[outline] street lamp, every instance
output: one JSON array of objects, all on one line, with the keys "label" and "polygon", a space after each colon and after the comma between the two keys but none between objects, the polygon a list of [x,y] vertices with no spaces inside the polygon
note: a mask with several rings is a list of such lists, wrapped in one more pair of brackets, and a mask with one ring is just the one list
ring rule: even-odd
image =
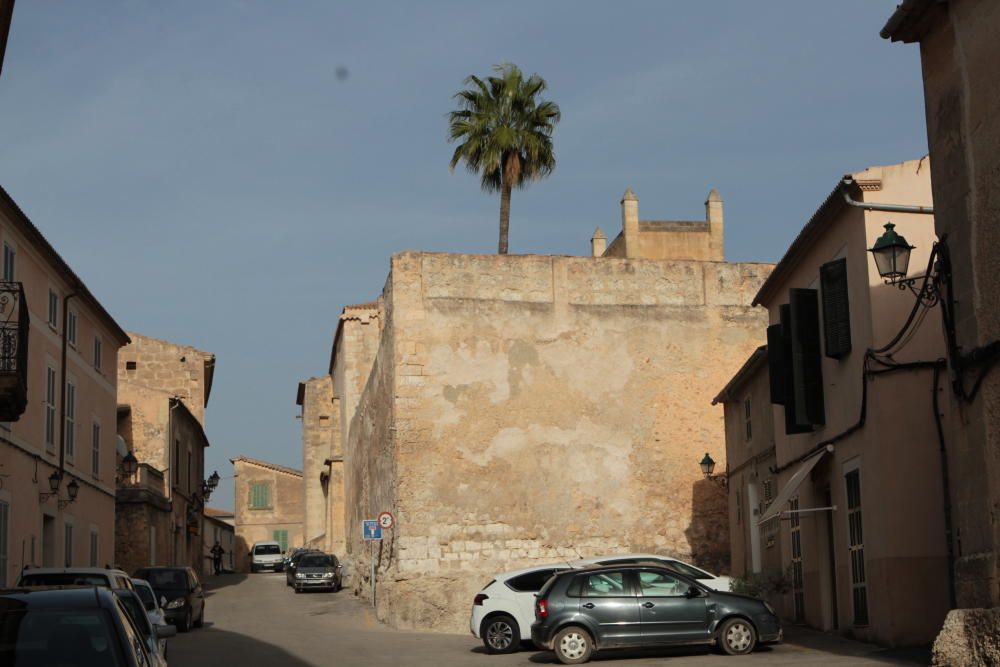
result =
[{"label": "street lamp", "polygon": [[75,479],[73,478],[67,486],[67,499],[58,499],[58,507],[61,509],[76,501],[79,491],[79,485]]},{"label": "street lamp", "polygon": [[724,487],[727,486],[728,480],[727,475],[723,474],[717,475],[713,474],[715,469],[716,463],[707,451],[705,455],[699,463],[703,474],[706,480],[712,481]]},{"label": "street lamp", "polygon": [[123,473],[128,477],[130,477],[136,473],[138,469],[138,461],[132,451],[128,451],[121,463]]},{"label": "street lamp", "polygon": [[58,494],[60,483],[61,485],[61,476],[58,471],[54,471],[48,478],[50,490],[50,493],[40,492],[39,495],[39,502],[42,503],[46,502],[49,498]]},{"label": "street lamp", "polygon": [[904,237],[895,232],[895,225],[890,222],[884,225],[885,231],[876,241],[873,247],[869,249],[874,258],[880,275],[887,284],[894,284],[906,278],[911,251],[916,247],[908,244]]}]

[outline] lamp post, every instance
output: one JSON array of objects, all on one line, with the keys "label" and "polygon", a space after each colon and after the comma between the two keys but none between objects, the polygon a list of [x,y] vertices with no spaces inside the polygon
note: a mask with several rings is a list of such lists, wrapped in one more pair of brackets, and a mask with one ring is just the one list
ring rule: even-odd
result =
[{"label": "lamp post", "polygon": [[724,487],[727,486],[728,480],[727,476],[724,474],[717,475],[713,474],[715,469],[716,463],[707,451],[705,455],[699,464],[705,479],[712,481]]},{"label": "lamp post", "polygon": [[57,496],[61,482],[61,476],[58,471],[54,471],[49,477],[48,479],[50,490],[48,493],[42,492],[39,493],[39,502],[42,503],[46,502],[50,497]]},{"label": "lamp post", "polygon": [[61,509],[76,501],[79,491],[79,485],[75,479],[72,479],[67,486],[67,499],[58,499],[57,505]]},{"label": "lamp post", "polygon": [[215,470],[213,474],[203,482],[202,489],[202,494],[205,501],[207,502],[211,494],[217,487],[221,478]]},{"label": "lamp post", "polygon": [[[909,244],[904,237],[895,231],[895,225],[890,222],[884,225],[885,231],[868,251],[872,253],[879,275],[887,285],[895,285],[901,290],[909,289],[923,305],[930,307],[935,305],[941,297],[940,286],[950,279],[944,235],[935,243],[929,262],[928,272],[922,276],[907,277],[911,251],[916,247]],[[916,286],[919,280],[921,286]]]}]

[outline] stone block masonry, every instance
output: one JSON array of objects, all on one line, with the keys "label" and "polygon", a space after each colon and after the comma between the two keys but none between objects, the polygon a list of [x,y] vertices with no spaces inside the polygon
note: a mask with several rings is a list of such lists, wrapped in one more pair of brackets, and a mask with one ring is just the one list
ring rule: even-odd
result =
[{"label": "stone block masonry", "polygon": [[724,492],[704,481],[697,463],[707,450],[724,467],[725,451],[722,412],[710,402],[741,361],[760,344],[767,314],[749,305],[772,265],[600,258],[402,253],[394,256],[383,297],[381,338],[376,358],[350,424],[344,452],[348,543],[360,590],[367,590],[368,555],[357,523],[388,509],[399,521],[378,549],[378,617],[396,626],[465,631],[472,597],[495,573],[535,564],[624,551],[651,551],[691,559],[713,570],[726,571],[728,548]]}]

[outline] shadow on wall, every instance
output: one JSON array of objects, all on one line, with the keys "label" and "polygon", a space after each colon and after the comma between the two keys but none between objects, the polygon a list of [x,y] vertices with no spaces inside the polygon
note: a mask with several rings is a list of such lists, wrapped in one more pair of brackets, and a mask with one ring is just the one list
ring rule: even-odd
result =
[{"label": "shadow on wall", "polygon": [[221,665],[279,665],[283,667],[320,667],[321,662],[308,662],[276,646],[258,640],[247,635],[220,630],[213,627],[207,627],[199,632],[205,635],[196,642],[186,641],[187,637],[176,640],[170,640],[169,651],[171,664],[177,663],[190,667],[217,667]]},{"label": "shadow on wall", "polygon": [[234,540],[233,552],[234,560],[234,566],[237,573],[249,573],[249,551],[250,547],[242,536],[236,536]]},{"label": "shadow on wall", "polygon": [[728,491],[721,483],[708,479],[699,479],[692,486],[692,522],[685,531],[694,563],[714,574],[725,575],[730,574],[730,553],[728,515]]}]

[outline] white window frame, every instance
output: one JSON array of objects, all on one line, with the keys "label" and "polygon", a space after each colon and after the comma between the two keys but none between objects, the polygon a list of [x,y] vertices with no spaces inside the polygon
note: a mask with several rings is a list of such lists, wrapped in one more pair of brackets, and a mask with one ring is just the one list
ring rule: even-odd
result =
[{"label": "white window frame", "polygon": [[75,437],[76,389],[76,383],[72,378],[68,378],[66,384],[65,424],[64,423],[65,432],[64,436],[65,444],[65,454],[67,462],[71,463],[75,463],[75,446],[76,442]]},{"label": "white window frame", "polygon": [[93,366],[98,372],[102,371],[103,357],[103,340],[99,335],[95,335],[93,343]]},{"label": "white window frame", "polygon": [[91,441],[91,475],[96,479],[100,479],[101,447],[101,441],[103,434],[100,421],[95,417],[92,418]]},{"label": "white window frame", "polygon": [[90,538],[89,547],[89,552],[88,554],[90,567],[100,567],[99,563],[100,559],[99,529],[95,526],[91,525],[89,533]]},{"label": "white window frame", "polygon": [[3,281],[12,282],[16,281],[17,267],[17,246],[9,240],[4,240],[3,245]]},{"label": "white window frame", "polygon": [[59,294],[50,286],[49,291],[47,307],[47,324],[54,330],[58,330],[59,300]]},{"label": "white window frame", "polygon": [[55,453],[56,447],[56,404],[58,397],[57,389],[58,383],[58,377],[55,369],[50,365],[46,365],[45,402],[44,441],[46,451]]},{"label": "white window frame", "polygon": [[75,349],[77,346],[77,329],[78,317],[76,311],[70,308],[67,312],[67,343]]}]

